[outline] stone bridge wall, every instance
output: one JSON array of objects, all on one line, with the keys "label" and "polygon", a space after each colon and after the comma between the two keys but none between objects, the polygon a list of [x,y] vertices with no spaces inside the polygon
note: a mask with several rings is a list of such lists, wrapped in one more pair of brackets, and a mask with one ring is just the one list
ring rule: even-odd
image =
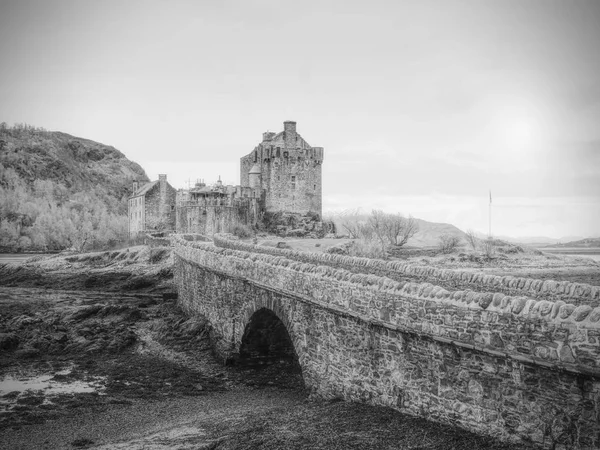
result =
[{"label": "stone bridge wall", "polygon": [[425,282],[396,281],[385,277],[308,263],[269,254],[259,254],[185,241],[175,237],[176,277],[182,306],[189,312],[206,315],[214,327],[213,337],[216,351],[225,358],[232,356],[239,350],[244,329],[253,313],[264,307],[274,311],[287,327],[298,355],[307,387],[316,395],[379,404],[510,440],[529,440],[549,446],[557,443],[600,446],[600,308],[482,292],[450,290]]},{"label": "stone bridge wall", "polygon": [[215,245],[225,248],[284,257],[290,259],[307,263],[341,268],[357,273],[368,273],[393,279],[399,281],[425,281],[452,288],[468,289],[478,291],[490,291],[496,293],[502,293],[513,296],[518,295],[553,301],[561,300],[574,305],[581,305],[600,306],[600,286],[593,286],[582,283],[572,283],[567,281],[539,280],[527,278],[510,276],[503,276],[414,265],[401,261],[388,261],[365,258],[323,253],[314,253],[254,245],[249,243],[227,239],[221,236],[214,236]]}]

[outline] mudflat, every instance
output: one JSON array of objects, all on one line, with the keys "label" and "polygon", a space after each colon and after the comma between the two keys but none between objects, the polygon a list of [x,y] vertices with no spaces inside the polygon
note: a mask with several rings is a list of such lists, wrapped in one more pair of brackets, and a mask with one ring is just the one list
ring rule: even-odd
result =
[{"label": "mudflat", "polygon": [[524,449],[528,446],[503,443],[456,428],[405,415],[391,409],[360,404],[311,398],[305,388],[298,368],[283,361],[252,367],[224,366],[212,356],[208,338],[210,325],[200,317],[187,317],[178,306],[171,283],[172,275],[170,250],[139,247],[114,252],[36,257],[20,264],[8,264],[0,268],[0,381],[0,448],[23,449],[111,448],[196,449],[201,448],[236,449],[253,448],[276,449],[348,449],[408,448],[413,449]]}]

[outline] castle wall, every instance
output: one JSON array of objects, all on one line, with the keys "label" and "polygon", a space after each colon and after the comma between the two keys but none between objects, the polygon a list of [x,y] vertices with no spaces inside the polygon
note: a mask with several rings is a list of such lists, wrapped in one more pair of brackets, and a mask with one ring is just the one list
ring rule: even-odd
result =
[{"label": "castle wall", "polygon": [[544,301],[506,297],[500,302],[488,302],[488,294],[446,290],[428,283],[398,282],[387,278],[298,262],[284,258],[219,248],[207,244],[191,243],[175,238],[175,277],[181,305],[188,313],[206,315],[213,326],[212,338],[216,352],[225,358],[233,357],[239,350],[245,327],[253,313],[262,308],[270,309],[283,321],[293,341],[307,387],[317,396],[367,402],[455,425],[510,441],[531,441],[549,448],[576,446],[595,449],[600,443],[600,351],[598,345],[600,309],[543,308]]},{"label": "castle wall", "polygon": [[177,233],[190,233],[211,235],[217,233],[231,233],[235,227],[240,225],[251,226],[255,225],[259,219],[261,208],[261,199],[255,198],[247,198],[243,199],[237,199],[232,202],[227,202],[226,199],[220,199],[211,204],[188,202],[177,206],[177,222],[176,227]]}]

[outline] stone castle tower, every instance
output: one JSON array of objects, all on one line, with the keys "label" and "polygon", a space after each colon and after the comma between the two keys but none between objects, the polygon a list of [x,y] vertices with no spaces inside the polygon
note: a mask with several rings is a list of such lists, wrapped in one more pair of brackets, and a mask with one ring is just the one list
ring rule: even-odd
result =
[{"label": "stone castle tower", "polygon": [[322,165],[324,152],[322,147],[312,147],[296,132],[296,122],[287,120],[284,124],[284,129],[281,133],[265,132],[261,143],[256,146],[252,152],[240,159],[241,167],[240,178],[242,187],[258,188],[265,191],[265,210],[270,211],[283,211],[304,214],[312,212],[322,215]]}]

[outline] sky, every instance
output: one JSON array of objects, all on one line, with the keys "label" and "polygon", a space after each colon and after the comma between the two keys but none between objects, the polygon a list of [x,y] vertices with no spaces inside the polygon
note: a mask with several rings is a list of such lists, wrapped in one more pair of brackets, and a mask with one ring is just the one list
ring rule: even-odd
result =
[{"label": "sky", "polygon": [[298,132],[312,145],[326,148],[323,166],[323,208],[325,212],[380,209],[488,233],[490,190],[492,198],[492,234],[506,236],[600,236],[600,1],[566,0],[273,1],[269,0],[216,1],[4,0],[0,1],[0,120],[10,124],[23,122],[112,145],[145,169],[151,180],[166,172],[173,187],[184,188],[199,179],[239,184],[239,159],[261,142],[263,131],[282,131],[284,120],[296,120]]}]

